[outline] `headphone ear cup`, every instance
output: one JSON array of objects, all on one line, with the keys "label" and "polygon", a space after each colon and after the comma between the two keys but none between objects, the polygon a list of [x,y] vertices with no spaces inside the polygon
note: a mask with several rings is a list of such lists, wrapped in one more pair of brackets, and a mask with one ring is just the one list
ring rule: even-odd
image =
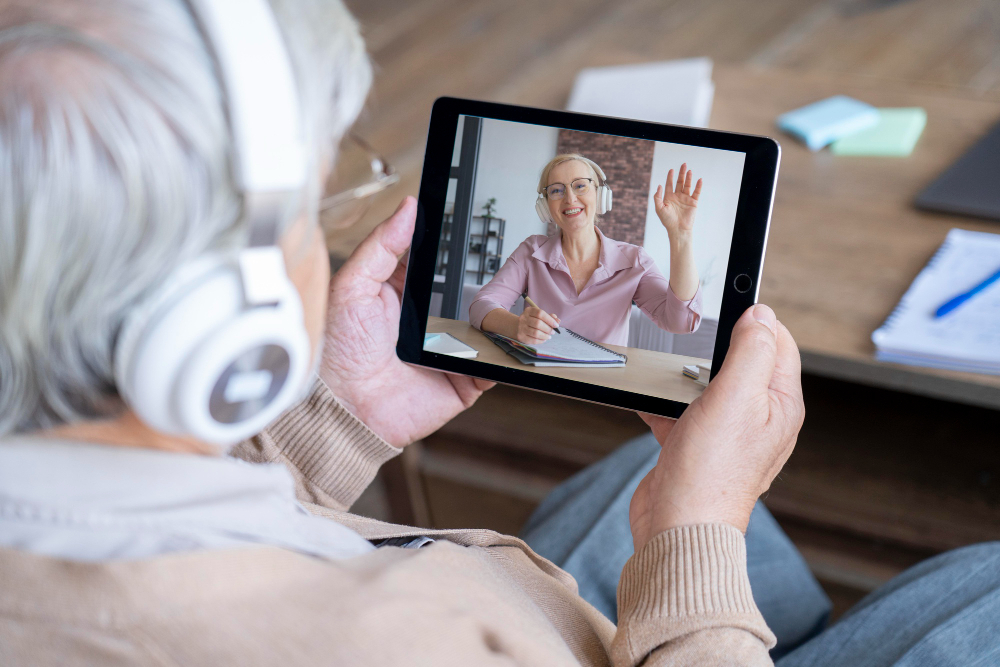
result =
[{"label": "headphone ear cup", "polygon": [[258,433],[298,400],[309,371],[310,345],[302,323],[302,312],[297,293],[288,296],[277,308],[257,308],[245,312],[212,335],[192,356],[177,383],[178,413],[186,431],[206,441],[222,445],[233,444]]},{"label": "headphone ear cup", "polygon": [[552,221],[551,213],[548,206],[547,201],[544,197],[537,197],[535,204],[535,209],[540,219],[544,223],[551,223]]},{"label": "headphone ear cup", "polygon": [[604,214],[610,211],[612,207],[612,191],[610,187],[606,185],[601,186],[600,209],[600,213]]},{"label": "headphone ear cup", "polygon": [[[239,286],[234,277],[225,280],[227,270],[217,255],[202,257],[185,264],[170,275],[156,292],[135,307],[124,322],[115,346],[115,376],[117,389],[125,402],[147,424],[160,431],[179,434],[168,407],[168,397],[175,378],[176,368],[197,344],[213,328],[234,315],[239,295]],[[173,340],[161,340],[164,329],[158,326],[165,316],[177,308],[196,285],[209,283],[217,307],[199,317],[191,317],[186,326],[179,328]],[[155,356],[158,363],[151,364],[150,345],[160,347]]]},{"label": "headphone ear cup", "polygon": [[127,405],[148,425],[164,433],[192,437],[217,445],[228,445],[254,435],[296,401],[307,377],[311,348],[304,328],[300,298],[287,276],[281,275],[277,305],[246,310],[239,270],[234,259],[215,255],[193,261],[171,276],[156,296],[129,316],[116,347],[115,370],[117,386]]}]

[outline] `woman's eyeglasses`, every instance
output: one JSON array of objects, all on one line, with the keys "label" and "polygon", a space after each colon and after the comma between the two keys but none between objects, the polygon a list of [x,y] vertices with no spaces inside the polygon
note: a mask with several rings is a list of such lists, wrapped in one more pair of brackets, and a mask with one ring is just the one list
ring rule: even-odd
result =
[{"label": "woman's eyeglasses", "polygon": [[[587,178],[579,178],[573,180],[569,186],[574,194],[579,197],[590,192],[593,186],[593,179]],[[567,189],[567,185],[560,183],[553,183],[542,189],[548,199],[559,200],[565,197]]]},{"label": "woman's eyeglasses", "polygon": [[350,134],[344,140],[340,148],[334,170],[327,182],[319,207],[319,221],[324,231],[342,230],[358,222],[370,208],[374,195],[381,193],[399,180],[399,176],[391,165],[365,141],[356,135]]}]

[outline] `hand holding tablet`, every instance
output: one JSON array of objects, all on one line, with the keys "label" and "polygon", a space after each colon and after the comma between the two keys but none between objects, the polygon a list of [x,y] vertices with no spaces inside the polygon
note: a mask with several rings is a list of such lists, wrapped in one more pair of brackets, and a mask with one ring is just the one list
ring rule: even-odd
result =
[{"label": "hand holding tablet", "polygon": [[664,450],[656,465],[639,484],[630,505],[630,523],[636,552],[656,534],[673,527],[706,523],[728,523],[745,532],[756,500],[769,486],[791,454],[804,419],[799,353],[793,338],[768,306],[758,304],[743,314],[732,332],[734,350],[699,401],[699,409],[690,411],[677,421],[650,415],[641,415]]},{"label": "hand holding tablet", "polygon": [[[420,207],[407,274],[397,355],[410,363],[676,418],[702,389],[682,374],[684,364],[712,362],[712,368],[722,367],[734,322],[756,300],[780,152],[775,141],[760,137],[447,98],[436,101],[431,120],[420,193]],[[500,334],[530,345],[544,342],[558,326],[630,359],[618,368],[554,368],[526,364],[498,349],[486,335]],[[424,333],[448,333],[480,352],[476,361],[452,358],[422,348]],[[481,201],[496,200],[502,220],[475,216]],[[532,295],[522,314],[510,312],[522,294]]]},{"label": "hand holding tablet", "polygon": [[429,435],[472,404],[492,383],[460,375],[429,372],[422,368],[402,363],[394,352],[393,345],[398,333],[403,277],[406,267],[406,250],[413,233],[417,203],[411,196],[402,201],[393,215],[377,227],[356,249],[331,280],[324,343],[325,352],[318,373],[342,405],[393,446],[401,447]]}]

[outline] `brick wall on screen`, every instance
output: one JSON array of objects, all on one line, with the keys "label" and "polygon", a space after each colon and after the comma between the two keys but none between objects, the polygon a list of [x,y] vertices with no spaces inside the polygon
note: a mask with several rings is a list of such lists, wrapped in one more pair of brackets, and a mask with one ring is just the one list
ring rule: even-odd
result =
[{"label": "brick wall on screen", "polygon": [[[606,236],[613,239],[639,245],[643,245],[646,215],[650,194],[649,189],[653,159],[654,143],[650,141],[568,130],[560,130],[557,145],[557,153],[578,153],[594,161],[604,170],[613,193],[613,205],[611,211],[603,215],[599,226]],[[549,235],[556,232],[555,224],[549,224]]]}]

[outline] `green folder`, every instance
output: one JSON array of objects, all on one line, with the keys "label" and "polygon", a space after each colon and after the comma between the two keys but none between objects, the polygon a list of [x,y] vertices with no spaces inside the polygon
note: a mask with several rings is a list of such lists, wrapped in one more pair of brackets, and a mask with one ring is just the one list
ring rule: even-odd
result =
[{"label": "green folder", "polygon": [[926,111],[921,108],[887,108],[879,109],[880,120],[875,126],[839,139],[831,145],[831,152],[838,155],[906,157],[911,154],[926,124]]}]

